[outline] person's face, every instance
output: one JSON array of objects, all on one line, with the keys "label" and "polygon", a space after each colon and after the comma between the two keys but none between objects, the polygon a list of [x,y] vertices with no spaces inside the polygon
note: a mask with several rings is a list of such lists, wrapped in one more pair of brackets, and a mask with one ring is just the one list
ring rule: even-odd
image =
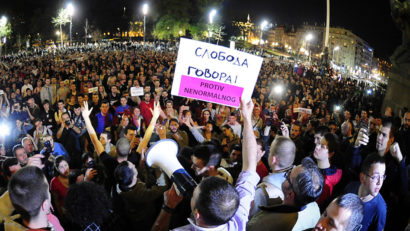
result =
[{"label": "person's face", "polygon": [[33,148],[34,149],[32,141],[28,139],[26,139],[23,144],[24,148],[26,151],[26,153],[30,153],[33,152]]},{"label": "person's face", "polygon": [[166,102],[166,108],[169,109],[167,108],[172,108],[172,103],[168,102],[167,104]]},{"label": "person's face", "polygon": [[389,138],[389,136],[391,128],[383,126],[379,131],[378,136],[377,134],[376,148],[379,152],[383,152],[387,149]]},{"label": "person's face", "polygon": [[139,116],[140,114],[140,109],[139,108],[135,108],[134,110],[134,114],[135,116]]},{"label": "person's face", "polygon": [[208,132],[212,132],[213,130],[213,125],[209,123],[205,125],[205,131]]},{"label": "person's face", "polygon": [[314,151],[314,155],[315,159],[320,160],[325,160],[329,158],[329,152],[327,144],[328,146],[328,144],[325,138],[323,137],[318,145],[317,144]]},{"label": "person's face", "polygon": [[376,164],[372,164],[370,169],[368,173],[367,174],[361,173],[360,175],[360,179],[362,184],[368,192],[370,194],[374,197],[378,194],[383,184],[384,180],[386,167],[384,163],[374,163]]},{"label": "person's face", "polygon": [[75,115],[79,116],[81,113],[81,108],[74,108],[74,111]]},{"label": "person's face", "polygon": [[361,114],[362,119],[367,119],[367,112],[366,111],[362,111]]},{"label": "person's face", "polygon": [[100,135],[100,141],[102,145],[106,145],[107,143],[108,141],[109,143],[108,139],[107,134],[103,133]]},{"label": "person's face", "polygon": [[410,128],[410,112],[407,112],[405,115],[404,120],[405,118],[405,122],[406,128]]},{"label": "person's face", "polygon": [[332,124],[328,127],[330,128],[330,132],[333,134],[335,134],[337,130],[338,129],[336,125]]},{"label": "person's face", "polygon": [[92,97],[92,99],[95,105],[96,104],[97,104],[99,100],[99,96],[96,94],[95,93]]},{"label": "person's face", "polygon": [[231,133],[230,129],[224,127],[223,129],[222,127],[222,131],[225,136],[230,136],[231,134]]},{"label": "person's face", "polygon": [[230,124],[235,124],[236,120],[236,116],[230,116],[229,119]]},{"label": "person's face", "polygon": [[296,125],[292,125],[291,128],[291,138],[294,139],[298,137],[299,137],[299,136],[301,133],[300,126]]},{"label": "person's face", "polygon": [[70,168],[69,170],[69,166],[67,162],[67,161],[64,160],[60,162],[57,169],[59,174],[63,176],[68,176],[69,172]]},{"label": "person's face", "polygon": [[145,94],[144,97],[144,101],[149,102],[151,97],[150,98],[150,94]]},{"label": "person's face", "polygon": [[133,138],[134,138],[136,134],[136,130],[134,130],[128,129],[127,131],[126,138],[131,142]]},{"label": "person's face", "polygon": [[46,79],[45,83],[47,86],[50,85],[50,79]]},{"label": "person's face", "polygon": [[127,102],[127,99],[125,98],[121,98],[121,100],[120,101],[122,106],[126,106]]},{"label": "person's face", "polygon": [[204,162],[203,160],[198,158],[193,155],[191,157],[192,162],[192,166],[191,166],[197,176],[201,175],[204,172],[202,171],[205,166]]},{"label": "person's face", "polygon": [[28,162],[28,157],[26,152],[24,148],[19,148],[21,149],[16,150],[15,154],[17,159],[21,166],[22,165],[26,165]]},{"label": "person's face", "polygon": [[323,137],[320,133],[316,133],[314,136],[314,142],[316,146],[321,144],[321,141]]},{"label": "person's face", "polygon": [[282,190],[284,194],[284,202],[287,203],[294,203],[294,194],[292,186],[292,183],[297,176],[302,170],[303,169],[302,165],[299,165],[297,166],[291,170],[286,174],[284,175],[287,175],[286,179],[282,184]]},{"label": "person's face", "polygon": [[326,209],[323,213],[319,220],[314,229],[314,231],[342,231],[346,230],[346,229],[349,224],[349,219],[351,215],[351,210],[349,209],[338,206],[336,202],[334,200]]},{"label": "person's face", "polygon": [[63,81],[60,82],[60,86],[61,88],[65,87],[65,82]]},{"label": "person's face", "polygon": [[173,121],[169,124],[171,125],[169,126],[172,133],[176,133],[178,131],[179,125],[177,122]]},{"label": "person's face", "polygon": [[82,96],[78,96],[77,99],[77,100],[80,105],[84,102],[84,98]]},{"label": "person's face", "polygon": [[242,153],[241,151],[236,150],[232,150],[232,152],[230,154],[230,159],[231,163],[234,163],[240,160]]},{"label": "person's face", "polygon": [[64,103],[60,102],[58,104],[58,108],[61,112],[64,108]]},{"label": "person's face", "polygon": [[102,114],[106,115],[108,113],[109,107],[108,103],[105,103],[101,104],[101,105],[100,109]]},{"label": "person's face", "polygon": [[117,87],[115,86],[114,85],[111,89],[111,91],[113,94],[117,93]]},{"label": "person's face", "polygon": [[70,120],[68,115],[66,114],[65,113],[62,117],[62,120],[63,122],[68,121]]},{"label": "person's face", "polygon": [[29,98],[31,99],[27,99],[29,100],[27,101],[29,105],[30,106],[32,106],[30,107],[34,106],[34,99],[33,98]]}]

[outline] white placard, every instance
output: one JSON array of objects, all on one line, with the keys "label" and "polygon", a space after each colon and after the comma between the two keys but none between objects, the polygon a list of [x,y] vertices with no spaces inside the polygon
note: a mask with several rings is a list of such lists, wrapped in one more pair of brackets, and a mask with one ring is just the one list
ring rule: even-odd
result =
[{"label": "white placard", "polygon": [[295,113],[299,113],[312,114],[312,109],[302,108],[294,108],[293,111]]},{"label": "white placard", "polygon": [[179,48],[171,94],[189,98],[193,98],[201,100],[235,107],[239,107],[240,102],[239,98],[243,97],[246,101],[250,100],[262,63],[263,59],[257,56],[220,46],[203,42],[181,38]]},{"label": "white placard", "polygon": [[92,87],[94,88],[89,88],[88,91],[88,93],[97,93],[98,91],[98,87]]},{"label": "white placard", "polygon": [[131,90],[131,96],[140,96],[144,95],[143,87],[131,87],[130,92]]}]

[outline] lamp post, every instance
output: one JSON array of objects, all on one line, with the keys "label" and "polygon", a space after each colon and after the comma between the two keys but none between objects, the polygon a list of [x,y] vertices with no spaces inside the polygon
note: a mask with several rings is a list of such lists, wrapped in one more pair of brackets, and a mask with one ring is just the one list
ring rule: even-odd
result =
[{"label": "lamp post", "polygon": [[264,28],[268,25],[268,23],[265,19],[261,24],[261,28],[260,39],[261,53],[263,52],[262,46],[263,44],[263,32]]},{"label": "lamp post", "polygon": [[148,4],[146,3],[144,4],[143,5],[142,9],[143,17],[144,17],[143,20],[144,20],[143,25],[144,29],[143,27],[143,44],[145,48],[145,44],[146,30],[146,16],[148,12]]},{"label": "lamp post", "polygon": [[335,61],[335,56],[334,58],[335,54],[335,50],[336,51],[340,50],[340,48],[341,47],[338,46],[334,47],[333,51],[332,54],[333,52],[332,57],[334,63]]},{"label": "lamp post", "polygon": [[67,9],[67,12],[70,17],[70,29],[69,34],[70,32],[69,42],[69,46],[71,46],[72,42],[72,17],[74,13],[74,8],[72,4],[73,3],[69,3],[67,6],[66,11]]},{"label": "lamp post", "polygon": [[[4,28],[4,26],[5,28],[7,24],[7,20],[8,20],[6,16],[2,16],[0,20],[0,26],[3,30]],[[2,36],[4,35],[0,35],[0,55],[2,54],[2,44],[3,42],[5,46],[6,42],[6,35],[5,33],[4,37],[5,35],[4,40],[1,36]],[[6,46],[5,48],[5,54],[6,52]]]},{"label": "lamp post", "polygon": [[209,25],[210,23],[208,30],[208,35],[209,43],[211,42],[212,32],[211,30],[213,22],[213,19],[216,14],[217,13],[215,9],[214,10],[213,8],[209,14]]},{"label": "lamp post", "polygon": [[[56,44],[59,44],[57,42],[58,38],[60,35],[60,31],[57,30],[55,34],[56,34],[57,38],[56,40]],[[60,46],[60,48],[61,48],[61,47]]]},{"label": "lamp post", "polygon": [[307,42],[308,56],[308,60],[310,64],[311,59],[311,55],[310,42],[313,38],[313,34],[310,33],[306,35],[305,40]]}]

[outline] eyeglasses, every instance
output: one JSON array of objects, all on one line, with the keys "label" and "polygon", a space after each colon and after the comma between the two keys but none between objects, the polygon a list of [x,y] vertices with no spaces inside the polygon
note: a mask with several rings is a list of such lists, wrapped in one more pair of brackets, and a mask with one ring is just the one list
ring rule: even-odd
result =
[{"label": "eyeglasses", "polygon": [[370,181],[375,182],[382,181],[383,179],[383,181],[386,179],[386,175],[377,175],[371,176],[367,174],[365,175],[367,176],[372,180]]}]

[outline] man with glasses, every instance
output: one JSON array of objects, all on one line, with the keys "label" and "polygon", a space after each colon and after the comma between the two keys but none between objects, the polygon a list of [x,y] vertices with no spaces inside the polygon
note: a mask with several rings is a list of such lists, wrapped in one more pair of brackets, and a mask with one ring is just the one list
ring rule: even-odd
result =
[{"label": "man with glasses", "polygon": [[301,164],[290,170],[285,174],[285,180],[282,184],[282,189],[284,196],[282,204],[271,206],[260,206],[261,210],[252,217],[247,226],[247,231],[260,230],[280,231],[287,230],[303,230],[313,228],[320,217],[320,211],[316,202],[315,202],[322,192],[324,180],[323,177],[318,168],[311,158],[307,157],[303,159]]},{"label": "man with glasses", "polygon": [[384,229],[386,223],[386,219],[387,207],[385,202],[382,196],[379,192],[383,185],[383,183],[386,177],[385,173],[386,169],[385,159],[378,154],[374,153],[367,156],[362,165],[361,169],[360,178],[360,182],[354,182],[349,184],[346,188],[346,192],[351,193],[357,194],[363,202],[364,210],[364,216],[362,222],[362,227],[361,231],[371,230],[375,230],[380,231]]}]

